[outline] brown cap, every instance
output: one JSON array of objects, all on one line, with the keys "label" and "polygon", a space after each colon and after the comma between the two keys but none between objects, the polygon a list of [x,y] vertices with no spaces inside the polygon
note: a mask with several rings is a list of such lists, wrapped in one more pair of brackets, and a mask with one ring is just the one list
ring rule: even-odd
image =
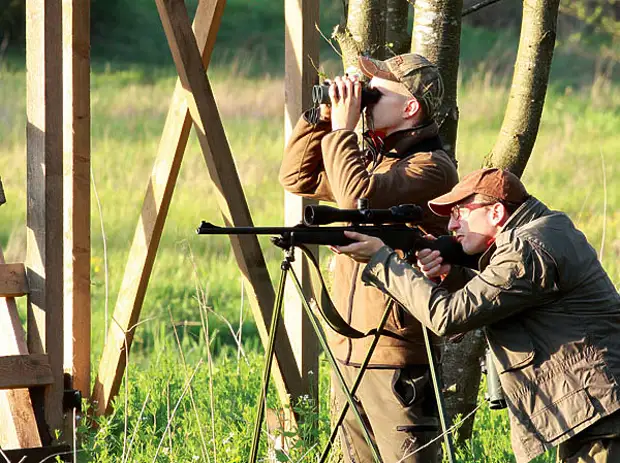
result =
[{"label": "brown cap", "polygon": [[524,186],[518,177],[509,171],[496,168],[485,168],[473,172],[464,177],[451,191],[433,200],[428,202],[429,207],[436,215],[443,216],[448,216],[453,206],[474,194],[480,194],[489,196],[502,201],[519,204],[525,201],[529,196]]},{"label": "brown cap", "polygon": [[435,119],[443,101],[444,88],[442,79],[436,66],[423,56],[413,53],[394,56],[384,61],[377,60],[363,56],[359,57],[360,70],[368,77],[375,77],[402,83],[407,89],[421,104],[426,115],[431,119]]}]

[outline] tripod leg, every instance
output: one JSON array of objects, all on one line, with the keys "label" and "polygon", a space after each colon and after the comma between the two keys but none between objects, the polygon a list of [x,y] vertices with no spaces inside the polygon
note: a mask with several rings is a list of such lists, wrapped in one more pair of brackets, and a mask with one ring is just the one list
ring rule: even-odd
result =
[{"label": "tripod leg", "polygon": [[[306,298],[304,297],[302,288],[294,269],[290,268],[297,289],[301,297],[302,303],[307,314],[313,326],[314,330],[321,345],[344,393],[347,400],[345,411],[342,415],[342,420],[349,405],[361,427],[365,439],[371,450],[375,462],[382,463],[378,449],[361,417],[359,411],[355,405],[353,397],[354,390],[349,391],[344,378],[337,365],[336,360],[328,346],[326,338]],[[365,363],[358,376],[354,385],[356,390],[361,380],[361,376],[367,365],[380,335],[377,333],[369,350]],[[324,462],[333,441],[333,438],[328,445],[329,445],[320,461]],[[387,319],[387,315],[384,315],[384,319],[381,328]]]},{"label": "tripod leg", "polygon": [[441,387],[441,379],[439,373],[436,368],[436,359],[431,344],[428,329],[424,326],[422,326],[423,333],[429,360],[429,365],[435,393],[439,415],[445,445],[449,463],[455,463],[454,448],[452,440],[452,436],[449,431],[448,433],[450,421],[445,411],[445,405]]},{"label": "tripod leg", "polygon": [[262,385],[257,405],[257,411],[255,425],[249,462],[254,463],[256,462],[264,411],[264,404],[266,397],[269,383],[270,373],[274,355],[277,326],[281,315],[283,302],[284,290],[286,279],[286,274],[290,267],[290,262],[285,259],[281,265],[281,272],[277,295],[270,326],[270,334],[269,343],[265,355],[266,361],[263,372]]},{"label": "tripod leg", "polygon": [[[351,389],[350,394],[355,395],[370,361],[372,355],[380,338],[380,334],[385,325],[386,322],[389,315],[390,307],[387,307],[383,315],[377,328],[377,332],[374,337],[365,359],[360,368],[359,372]],[[345,403],[333,428],[328,441],[321,456],[320,463],[325,462],[328,456],[338,431],[339,425],[340,427],[349,409],[349,402]]]}]

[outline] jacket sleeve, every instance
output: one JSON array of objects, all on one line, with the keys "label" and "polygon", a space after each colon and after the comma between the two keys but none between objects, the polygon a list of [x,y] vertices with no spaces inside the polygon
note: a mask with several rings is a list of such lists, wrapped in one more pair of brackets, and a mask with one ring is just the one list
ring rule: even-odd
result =
[{"label": "jacket sleeve", "polygon": [[339,130],[327,134],[321,141],[325,171],[329,179],[335,202],[342,208],[355,208],[359,198],[369,198],[372,208],[387,208],[394,205],[395,200],[417,203],[422,203],[436,195],[432,193],[448,191],[453,185],[449,184],[443,169],[429,157],[425,161],[420,157],[411,156],[396,163],[386,172],[378,173],[369,172],[364,161],[363,154],[359,148],[357,135],[353,131]]},{"label": "jacket sleeve", "polygon": [[294,129],[285,150],[279,174],[279,180],[284,189],[294,194],[318,200],[334,201],[329,182],[325,169],[321,149],[321,139],[332,130],[329,122],[319,121],[316,125],[309,122],[304,114],[300,119]]},{"label": "jacket sleeve", "polygon": [[552,299],[557,291],[556,279],[557,271],[553,260],[544,251],[534,248],[528,241],[514,238],[496,249],[489,264],[482,272],[475,276],[460,290],[452,292],[428,279],[416,268],[404,262],[388,247],[382,248],[371,260],[363,271],[362,279],[385,292],[406,308],[411,314],[432,331],[441,336],[464,332],[494,323],[524,310],[543,305],[546,299]]}]

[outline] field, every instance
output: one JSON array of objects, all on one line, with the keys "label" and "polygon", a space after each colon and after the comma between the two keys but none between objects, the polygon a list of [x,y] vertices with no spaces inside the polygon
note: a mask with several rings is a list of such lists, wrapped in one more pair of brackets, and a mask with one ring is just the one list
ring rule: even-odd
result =
[{"label": "field", "polygon": [[[198,143],[193,136],[189,143],[163,235],[126,376],[113,416],[100,420],[98,431],[85,431],[80,461],[109,462],[178,461],[243,461],[247,459],[262,362],[262,351],[227,238],[196,236],[193,231],[202,219],[221,223],[210,181]],[[170,61],[126,64],[122,49],[114,59],[95,57],[92,78],[92,294],[93,300],[92,365],[97,367],[151,169],[175,80]],[[615,285],[620,288],[620,137],[620,92],[613,70],[598,61],[585,59],[568,44],[559,44],[539,135],[523,179],[531,193],[555,209],[566,211],[589,238]],[[221,54],[215,56],[209,75],[253,219],[256,225],[281,225],[283,196],[277,177],[284,139],[283,128],[284,83],[279,64],[269,67],[270,57],[282,51],[277,47],[252,54],[257,60],[248,64],[248,55],[228,45],[225,34]],[[460,115],[457,154],[461,176],[478,167],[498,135],[508,94],[511,62],[517,46],[514,37],[469,28],[464,31],[459,99]],[[10,261],[23,261],[25,237],[25,72],[20,57],[0,61],[0,172],[8,203],[0,208],[0,243]],[[459,462],[513,462],[509,447],[507,415],[483,406],[477,415],[472,445],[459,449]],[[319,416],[307,402],[300,412],[319,422],[318,439],[324,441],[328,430],[328,367],[321,363]],[[307,446],[296,450],[290,461],[316,458],[316,430],[300,430]],[[264,240],[260,241],[274,279],[281,255]],[[327,69],[338,69],[334,59],[324,61]],[[554,455],[545,455],[536,462],[554,462]],[[242,348],[238,348],[232,333],[240,337]],[[169,55],[167,47],[158,52]]]}]

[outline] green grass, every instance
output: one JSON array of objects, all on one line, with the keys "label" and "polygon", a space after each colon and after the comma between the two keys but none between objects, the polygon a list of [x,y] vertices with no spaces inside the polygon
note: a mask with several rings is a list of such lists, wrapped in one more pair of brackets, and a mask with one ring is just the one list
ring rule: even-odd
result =
[{"label": "green grass", "polygon": [[[246,461],[262,364],[261,349],[246,298],[242,298],[241,277],[225,237],[196,236],[193,231],[202,219],[220,223],[214,191],[197,141],[192,137],[187,147],[134,342],[129,369],[113,415],[100,421],[98,430],[86,432],[82,461],[115,462],[128,455],[131,462],[156,461],[215,461]],[[174,84],[168,50],[157,18],[151,11],[137,29],[145,36],[152,28],[153,38],[139,43],[141,51],[121,45],[129,39],[112,30],[106,48],[93,48],[95,65],[92,77],[92,172],[103,215],[92,195],[92,231],[93,369],[97,366],[121,280]],[[594,60],[572,56],[570,47],[559,46],[539,135],[524,177],[530,191],[553,208],[566,211],[591,240],[615,285],[620,287],[620,188],[618,184],[620,99],[614,74],[598,72]],[[281,225],[283,196],[277,177],[284,139],[282,114],[284,90],[281,68],[282,44],[278,41],[281,10],[271,2],[259,2],[251,11],[242,0],[229,0],[212,68],[209,75],[255,225]],[[459,101],[461,117],[457,151],[462,175],[478,167],[497,137],[508,95],[510,62],[516,50],[515,37],[465,27]],[[0,242],[10,260],[23,260],[25,209],[25,73],[19,57],[0,63],[0,171],[8,202],[0,208]],[[458,462],[511,462],[506,412],[490,412],[484,405],[477,415],[471,446],[459,450]],[[322,363],[319,440],[325,442],[327,429],[327,374]],[[277,274],[280,255],[265,239],[260,239],[273,279]],[[241,322],[247,362],[239,359],[230,329],[237,331]],[[231,29],[233,20],[254,23],[256,32],[245,36]],[[303,432],[303,449],[296,449],[298,458],[317,438],[315,431]],[[185,384],[193,372],[192,393],[183,395]],[[336,9],[323,11],[327,21],[337,19]],[[171,317],[177,326],[180,348],[175,341]],[[204,317],[209,320],[209,341],[205,339]],[[105,258],[108,264],[109,287],[106,296]],[[554,455],[545,455],[536,462],[552,462]],[[196,294],[206,292],[206,304],[200,303]],[[103,254],[102,221],[108,254]],[[311,404],[305,404],[302,412],[312,416]],[[213,370],[209,371],[208,355],[213,355]],[[270,391],[270,405],[275,406],[275,395]],[[144,62],[133,61],[138,54]],[[210,408],[213,393],[215,409]],[[134,431],[137,436],[129,448]]]}]

